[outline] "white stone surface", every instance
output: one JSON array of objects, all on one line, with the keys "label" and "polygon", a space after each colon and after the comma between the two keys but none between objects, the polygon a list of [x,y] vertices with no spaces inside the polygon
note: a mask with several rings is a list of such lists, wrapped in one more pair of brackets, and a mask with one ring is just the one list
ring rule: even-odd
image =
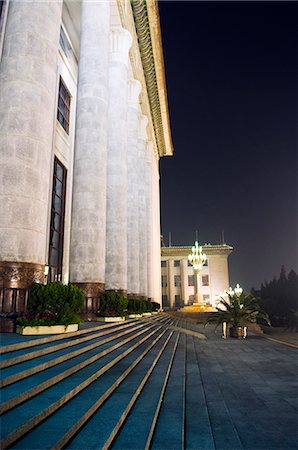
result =
[{"label": "white stone surface", "polygon": [[154,260],[153,237],[154,222],[153,219],[153,197],[152,174],[152,167],[153,145],[151,141],[146,142],[145,155],[145,185],[146,207],[146,228],[147,250],[147,294],[149,298],[154,299],[154,266],[156,263]]},{"label": "white stone surface", "polygon": [[44,264],[46,253],[47,218],[49,199],[49,189],[51,165],[53,126],[55,119],[55,99],[58,47],[62,7],[62,0],[41,1],[10,1],[0,72],[0,133],[1,137],[0,160],[0,211],[0,232],[1,238],[0,259],[5,261],[18,261]]},{"label": "white stone surface", "polygon": [[128,114],[127,118],[128,134],[127,157],[127,169],[128,173],[127,180],[127,292],[130,294],[139,294],[140,290],[139,281],[139,234],[138,211],[138,177],[139,177],[137,160],[138,158],[138,118],[139,96],[141,89],[141,85],[139,81],[131,78],[128,83]]},{"label": "white stone surface", "polygon": [[103,1],[91,2],[87,0],[82,0],[81,27],[81,37],[77,110],[73,195],[72,221],[70,267],[70,280],[78,282],[105,282],[106,207],[107,136],[108,88],[109,44],[109,28],[110,6],[109,2]]},{"label": "white stone surface", "polygon": [[138,170],[139,198],[138,202],[139,206],[138,212],[139,216],[139,258],[140,262],[139,267],[140,295],[147,297],[148,295],[148,272],[147,249],[148,245],[147,238],[147,215],[146,192],[146,147],[147,133],[146,129],[148,122],[147,116],[139,114],[139,123],[138,155]]},{"label": "white stone surface", "polygon": [[106,285],[106,289],[127,291],[127,104],[128,58],[128,53],[131,42],[131,37],[128,31],[119,27],[117,27],[111,30],[111,47],[109,73],[109,98],[108,121],[108,157],[107,180],[107,200],[106,223],[106,264],[105,269]]}]

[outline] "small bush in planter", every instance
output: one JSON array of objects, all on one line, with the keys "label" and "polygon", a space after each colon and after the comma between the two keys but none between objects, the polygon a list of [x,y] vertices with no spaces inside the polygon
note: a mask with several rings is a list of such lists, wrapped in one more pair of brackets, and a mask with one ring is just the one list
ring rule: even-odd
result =
[{"label": "small bush in planter", "polygon": [[127,309],[128,302],[127,298],[122,295],[115,292],[106,292],[101,296],[100,303],[100,308],[97,312],[97,316],[102,317],[115,317],[119,316],[124,317]]},{"label": "small bush in planter", "polygon": [[152,310],[155,311],[159,311],[160,309],[160,304],[156,302],[152,302]]},{"label": "small bush in planter", "polygon": [[45,285],[41,284],[34,284],[32,288],[28,302],[28,313],[24,316],[17,319],[17,324],[23,326],[40,326],[44,325],[48,326],[52,325],[61,324],[67,326],[72,323],[80,323],[81,319],[79,314],[84,304],[84,292],[75,285],[65,285],[59,281]]},{"label": "small bush in planter", "polygon": [[138,299],[129,299],[127,308],[129,313],[132,314],[141,314],[145,312],[146,310],[146,305],[145,301]]}]

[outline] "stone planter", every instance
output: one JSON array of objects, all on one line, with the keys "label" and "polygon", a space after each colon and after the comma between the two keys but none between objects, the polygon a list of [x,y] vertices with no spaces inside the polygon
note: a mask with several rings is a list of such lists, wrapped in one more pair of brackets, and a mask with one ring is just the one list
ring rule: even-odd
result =
[{"label": "stone planter", "polygon": [[145,317],[149,317],[153,314],[150,312],[145,312],[147,313],[143,313],[142,316]]},{"label": "stone planter", "polygon": [[78,324],[71,324],[66,327],[63,325],[41,326],[17,326],[16,329],[16,333],[23,335],[38,335],[55,334],[59,334],[70,333],[78,331]]},{"label": "stone planter", "polygon": [[130,314],[126,317],[131,318],[141,318],[142,316],[142,314]]},{"label": "stone planter", "polygon": [[100,322],[120,322],[125,321],[125,317],[120,317],[121,316],[117,317],[97,317],[96,320]]},{"label": "stone planter", "polygon": [[242,338],[244,334],[243,331],[243,327],[239,326],[233,326],[229,328],[230,337],[237,338]]}]

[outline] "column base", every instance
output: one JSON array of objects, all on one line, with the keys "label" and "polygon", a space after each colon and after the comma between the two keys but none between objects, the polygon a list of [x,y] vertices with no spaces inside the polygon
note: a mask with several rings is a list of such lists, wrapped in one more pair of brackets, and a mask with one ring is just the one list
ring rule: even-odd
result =
[{"label": "column base", "polygon": [[1,261],[0,264],[0,312],[7,313],[20,313],[26,311],[29,292],[30,289],[34,283],[44,283],[44,266],[39,264],[20,262],[11,262]]},{"label": "column base", "polygon": [[39,264],[20,262],[14,262],[0,261],[0,311],[1,315],[0,320],[0,332],[15,332],[15,323],[16,317],[26,312],[30,289],[34,283],[44,283],[44,266]]},{"label": "column base", "polygon": [[100,305],[100,296],[104,293],[105,289],[105,284],[98,282],[74,282],[72,283],[84,291],[85,295],[85,304],[83,309],[81,313],[82,318],[89,321],[96,320],[96,313],[99,309]]},{"label": "column base", "polygon": [[198,306],[205,306],[205,302],[203,300],[202,294],[198,293],[199,294],[195,294],[194,298],[194,302],[193,305]]},{"label": "column base", "polygon": [[127,290],[119,289],[108,289],[104,292],[112,292],[122,295],[127,298],[128,297]]}]

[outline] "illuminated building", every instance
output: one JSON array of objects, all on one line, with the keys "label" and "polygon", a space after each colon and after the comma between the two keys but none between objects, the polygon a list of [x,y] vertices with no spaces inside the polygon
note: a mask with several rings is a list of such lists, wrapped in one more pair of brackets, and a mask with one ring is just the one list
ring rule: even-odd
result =
[{"label": "illuminated building", "polygon": [[217,304],[217,296],[229,288],[229,280],[228,257],[234,248],[228,245],[213,245],[209,244],[202,246],[202,250],[206,257],[206,262],[199,274],[199,286],[196,286],[196,277],[195,271],[188,257],[192,250],[192,246],[174,246],[161,248],[161,272],[162,294],[162,302],[163,308],[178,308],[191,305],[195,302],[196,287],[200,293],[203,303],[215,307]]},{"label": "illuminated building", "polygon": [[114,290],[126,294],[160,301],[160,269],[159,158],[173,153],[169,122],[158,7],[155,1],[50,0],[38,1],[7,1],[1,2],[1,70],[0,74],[1,112],[0,132],[1,138],[0,166],[1,184],[0,246],[1,304],[3,310],[24,311],[27,293],[32,283],[59,280],[78,284],[86,293],[86,310],[95,311],[100,293],[106,290]]}]

